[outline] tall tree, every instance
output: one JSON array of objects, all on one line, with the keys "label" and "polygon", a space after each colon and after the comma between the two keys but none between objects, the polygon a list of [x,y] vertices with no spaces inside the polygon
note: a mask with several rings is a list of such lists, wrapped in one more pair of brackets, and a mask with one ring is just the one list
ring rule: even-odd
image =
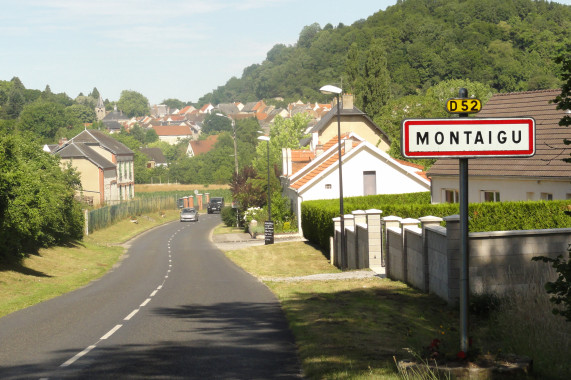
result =
[{"label": "tall tree", "polygon": [[121,92],[120,100],[117,103],[117,107],[122,111],[129,117],[138,116],[144,116],[150,114],[149,102],[147,98],[141,94],[135,91],[125,90]]},{"label": "tall tree", "polygon": [[[557,63],[561,64],[562,68],[562,72],[561,77],[563,81],[563,84],[561,88],[561,94],[556,97],[553,102],[557,104],[556,109],[571,111],[571,55],[568,48],[566,52],[559,56],[556,60]],[[559,125],[569,127],[571,124],[571,114],[566,113],[559,122]],[[565,145],[571,145],[571,139],[564,139]],[[571,163],[571,158],[564,158],[565,162]]]},{"label": "tall tree", "polygon": [[381,108],[387,103],[390,97],[390,76],[387,67],[387,62],[385,48],[379,40],[372,45],[367,53],[366,60],[363,68],[362,81],[359,87],[359,94],[364,112],[373,117],[380,113]]},{"label": "tall tree", "polygon": [[18,126],[20,130],[32,132],[38,136],[43,137],[45,141],[53,140],[59,128],[68,126],[68,123],[66,119],[63,105],[56,103],[39,100],[25,106],[20,115]]}]

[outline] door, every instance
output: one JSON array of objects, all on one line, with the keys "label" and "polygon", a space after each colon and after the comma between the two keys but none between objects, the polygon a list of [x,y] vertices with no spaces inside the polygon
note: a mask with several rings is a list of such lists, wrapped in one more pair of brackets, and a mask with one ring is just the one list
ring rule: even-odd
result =
[{"label": "door", "polygon": [[376,187],[376,172],[374,171],[364,171],[363,174],[364,184],[364,188],[363,195],[375,195],[377,194]]}]

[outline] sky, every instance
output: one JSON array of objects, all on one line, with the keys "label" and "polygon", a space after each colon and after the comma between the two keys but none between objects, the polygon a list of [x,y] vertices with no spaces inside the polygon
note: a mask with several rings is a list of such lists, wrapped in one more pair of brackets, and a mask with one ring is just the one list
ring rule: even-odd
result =
[{"label": "sky", "polygon": [[[118,100],[122,90],[136,91],[146,96],[151,104],[158,104],[169,98],[195,102],[202,96],[225,83],[233,76],[240,78],[245,67],[263,62],[268,51],[276,44],[294,45],[303,27],[318,22],[322,27],[329,23],[336,27],[339,23],[350,25],[396,3],[395,0],[18,0],[0,0],[0,80],[8,80],[17,75],[26,88],[44,90],[47,84],[55,94],[63,92],[73,98],[81,93],[88,95],[95,86],[104,99]],[[571,0],[558,0],[559,3],[571,4]]]}]

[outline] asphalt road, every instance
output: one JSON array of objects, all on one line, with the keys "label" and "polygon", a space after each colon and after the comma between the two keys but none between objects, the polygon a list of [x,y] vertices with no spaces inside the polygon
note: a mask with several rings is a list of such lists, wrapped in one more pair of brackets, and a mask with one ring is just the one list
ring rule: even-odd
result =
[{"label": "asphalt road", "polygon": [[0,319],[0,379],[110,379],[301,379],[301,372],[294,341],[278,302],[266,287],[227,259],[209,240],[209,232],[220,222],[219,215],[201,215],[199,223],[173,222],[150,231],[131,242],[129,250],[120,264],[102,278],[81,289],[12,314]]}]

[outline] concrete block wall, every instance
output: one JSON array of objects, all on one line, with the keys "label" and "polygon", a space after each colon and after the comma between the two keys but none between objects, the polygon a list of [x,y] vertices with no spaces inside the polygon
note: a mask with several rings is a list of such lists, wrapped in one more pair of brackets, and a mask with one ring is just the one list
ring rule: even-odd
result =
[{"label": "concrete block wall", "polygon": [[[380,218],[382,211],[378,210],[355,211],[345,217],[345,229],[347,248],[347,268],[352,269],[378,265],[380,256],[384,259],[387,277],[406,282],[424,291],[433,293],[450,303],[455,303],[459,300],[460,254],[460,215],[452,215],[443,219],[431,216],[423,217],[419,219],[404,219],[394,216]],[[553,277],[550,265],[531,261],[531,257],[540,256],[556,257],[560,255],[566,257],[568,248],[571,244],[571,228],[563,229],[520,231],[502,231],[473,233],[469,233],[469,272],[470,290],[475,293],[490,292],[502,293],[509,289],[526,287],[539,274],[545,277],[547,273]],[[340,218],[334,218],[335,230],[332,246],[331,263],[341,268]],[[442,221],[446,222],[446,228],[440,225]],[[542,278],[543,283],[548,280]]]}]

